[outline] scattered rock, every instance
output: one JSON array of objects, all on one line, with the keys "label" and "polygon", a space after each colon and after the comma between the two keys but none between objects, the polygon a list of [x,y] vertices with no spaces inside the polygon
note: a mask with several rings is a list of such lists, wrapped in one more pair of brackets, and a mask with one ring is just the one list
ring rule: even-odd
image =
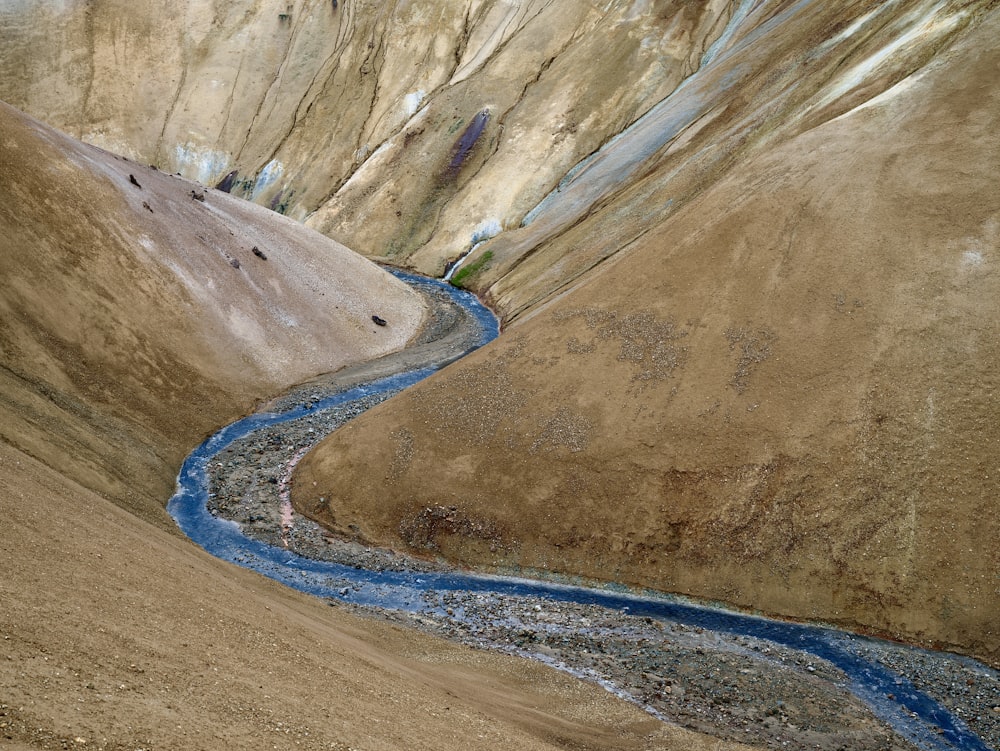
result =
[{"label": "scattered rock", "polygon": [[144,201],[143,202],[142,204],[144,208],[146,208],[149,212],[153,213],[153,209],[151,207],[148,202]]},{"label": "scattered rock", "polygon": [[[756,637],[732,635],[598,607],[478,591],[425,591],[421,607],[412,614],[373,610],[336,599],[351,597],[356,590],[349,580],[330,582],[331,604],[408,625],[475,646],[532,657],[605,683],[622,696],[673,722],[721,737],[770,748],[820,748],[824,751],[913,751],[913,747],[898,737],[844,688],[844,673],[827,661]],[[307,404],[316,406],[298,419],[258,431],[236,442],[217,456],[209,465],[209,512],[237,522],[246,534],[265,543],[282,546],[308,557],[376,571],[441,571],[441,561],[411,558],[391,550],[368,546],[361,531],[349,523],[328,530],[297,514],[291,526],[284,528],[279,496],[295,456],[337,427],[391,395],[368,395],[356,401],[325,408],[324,398],[348,387],[333,380],[327,387],[316,382],[295,390],[268,406],[275,411]],[[998,678],[951,656],[853,637],[846,644],[859,656],[904,676],[962,718],[993,748],[1000,739],[1000,706],[996,702]],[[490,529],[463,514],[459,505],[424,506],[422,514],[433,534],[482,533]]]},{"label": "scattered rock", "polygon": [[253,246],[252,251],[253,254],[262,260],[267,260],[267,256],[256,246]]},{"label": "scattered rock", "polygon": [[195,200],[203,202],[205,201],[205,195],[203,191],[199,191],[191,190],[191,197]]},{"label": "scattered rock", "polygon": [[230,261],[230,265],[234,268],[236,269],[240,269],[241,265],[239,260],[233,257]]},{"label": "scattered rock", "polygon": [[387,324],[386,320],[383,319],[377,315],[372,315],[372,320],[376,325],[381,326],[386,326]]},{"label": "scattered rock", "polygon": [[129,179],[131,184],[132,184],[140,189],[142,189],[142,187],[133,174],[129,174]]}]

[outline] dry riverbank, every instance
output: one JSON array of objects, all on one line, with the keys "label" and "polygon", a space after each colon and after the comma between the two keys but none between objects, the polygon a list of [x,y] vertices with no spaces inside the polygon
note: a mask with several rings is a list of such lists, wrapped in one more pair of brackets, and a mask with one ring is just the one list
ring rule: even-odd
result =
[{"label": "dry riverbank", "polygon": [[[847,677],[833,665],[815,656],[756,638],[708,631],[600,607],[486,593],[428,591],[417,613],[405,613],[343,605],[376,618],[399,622],[474,646],[528,656],[572,672],[638,704],[661,719],[725,739],[777,747],[865,750],[914,748],[883,724],[849,688]],[[238,522],[246,534],[272,545],[287,547],[304,556],[371,570],[443,570],[444,565],[369,546],[355,527],[328,530],[297,514],[290,517],[286,487],[296,460],[330,431],[391,395],[377,394],[256,432],[222,452],[210,465],[212,512]],[[995,673],[967,659],[859,638],[851,647],[867,659],[895,670],[952,712],[995,748],[1000,742],[1000,684]],[[284,408],[312,405],[332,393],[358,384],[361,376],[355,372],[317,381],[274,403]],[[460,340],[461,319],[443,309],[439,299],[437,320],[450,322],[434,332]],[[433,345],[427,336],[421,342],[424,352],[448,355],[447,345]],[[373,367],[383,376],[400,355],[393,355]],[[346,579],[341,594],[348,596],[353,585]]]}]

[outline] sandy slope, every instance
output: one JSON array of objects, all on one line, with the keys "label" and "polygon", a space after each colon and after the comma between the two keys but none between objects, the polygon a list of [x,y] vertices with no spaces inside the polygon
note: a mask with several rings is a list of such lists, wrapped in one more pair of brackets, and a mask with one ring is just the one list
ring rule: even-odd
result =
[{"label": "sandy slope", "polygon": [[[505,340],[339,433],[299,473],[299,503],[327,498],[338,524],[356,524],[369,537],[482,565],[535,567],[640,583],[798,617],[834,620],[998,659],[997,395],[997,59],[998,13],[988,0],[822,3],[762,2],[729,41],[735,54],[704,83],[741,82],[661,148],[643,140],[646,162],[606,193],[591,177],[620,174],[613,152],[605,152],[547,212],[558,231],[500,234],[479,280],[518,322]],[[157,525],[180,456],[207,431],[290,382],[401,346],[416,330],[423,310],[407,291],[338,247],[210,191],[196,202],[189,183],[73,144],[0,107],[0,434],[9,471],[2,475],[5,643],[1,676],[15,714],[11,742],[42,744],[48,734],[119,732],[122,746],[182,746],[187,727],[232,734],[228,744],[259,747],[261,738],[283,736],[263,699],[290,692],[281,710],[334,741],[366,747],[413,745],[388,724],[442,747],[467,747],[480,719],[495,718],[497,747],[582,739],[625,748],[651,726],[603,698],[592,727],[572,724],[593,710],[562,683],[559,721],[523,710],[537,700],[520,692],[536,669],[502,662],[510,683],[477,692],[462,653],[368,625],[344,626],[386,650],[335,637],[316,620],[329,611],[259,584],[266,607],[236,585],[255,580],[221,567],[89,493],[95,490]],[[741,2],[655,3],[656,14],[636,14],[628,1],[599,6],[572,2],[428,4],[436,18],[403,1],[381,16],[371,3],[283,3],[184,3],[5,4],[2,88],[91,139],[210,177],[237,166],[246,191],[300,216],[323,203],[315,223],[351,228],[367,253],[409,255],[432,269],[483,233],[513,228],[571,166],[669,93]],[[132,663],[170,687],[146,734],[129,689]],[[473,698],[459,729],[430,714],[450,680]],[[469,124],[488,108],[494,115],[457,176],[442,173]],[[401,660],[427,653],[461,671]],[[64,716],[75,702],[89,719],[76,726]],[[501,530],[484,540],[454,530]],[[375,312],[390,320],[388,331],[370,325]],[[213,666],[234,677],[216,687]]]},{"label": "sandy slope", "polygon": [[0,444],[0,513],[5,522],[0,540],[0,601],[0,746],[18,748],[181,749],[469,749],[634,748],[727,749],[736,747],[664,726],[596,688],[531,663],[463,649],[402,629],[341,614],[321,601],[292,593],[258,576],[224,564],[192,547],[187,541],[149,525],[8,446]]},{"label": "sandy slope", "polygon": [[[359,619],[211,558],[180,537],[162,510],[181,456],[206,432],[288,383],[401,346],[417,331],[424,314],[423,301],[369,262],[277,215],[207,190],[203,203],[189,195],[200,187],[77,144],[0,105],[0,308],[0,520],[0,747],[16,749],[360,749],[731,748],[705,737],[664,726],[603,691],[529,662],[473,652],[402,629]],[[382,329],[371,324],[373,300],[390,325]],[[250,253],[254,244],[266,251],[266,261]]]},{"label": "sandy slope", "polygon": [[[424,315],[423,303],[410,289],[349,250],[273,213],[73,141],[0,104],[0,384],[0,436],[93,489],[107,493],[148,517],[159,517],[181,457],[207,432],[248,410],[258,400],[307,377],[400,348],[416,333]],[[377,328],[370,317],[377,312],[391,324]]]},{"label": "sandy slope", "polygon": [[[334,434],[298,467],[297,502],[304,509],[326,497],[330,522],[358,525],[367,537],[476,565],[539,568],[652,586],[795,617],[834,621],[1000,659],[1000,621],[997,414],[1000,277],[996,269],[1000,200],[996,184],[1000,103],[993,84],[1000,59],[992,42],[1000,31],[1000,15],[994,13],[925,70],[879,98],[732,166],[730,174],[679,211],[631,240],[627,251],[531,312],[498,342]],[[628,231],[630,216],[667,199],[654,173],[553,242],[555,256],[592,251]],[[434,509],[448,509],[455,522],[435,525]],[[501,530],[500,539],[475,536],[474,529]]]}]

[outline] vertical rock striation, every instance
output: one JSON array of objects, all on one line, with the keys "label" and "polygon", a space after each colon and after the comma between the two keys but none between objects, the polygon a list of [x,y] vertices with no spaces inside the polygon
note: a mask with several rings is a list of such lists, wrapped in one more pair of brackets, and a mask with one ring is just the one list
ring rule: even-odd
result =
[{"label": "vertical rock striation", "polygon": [[[468,252],[459,281],[489,298],[510,325],[511,337],[336,436],[301,469],[371,537],[398,543],[408,518],[454,495],[467,515],[501,525],[521,542],[494,559],[459,540],[440,547],[468,563],[549,568],[655,586],[795,616],[833,620],[997,657],[997,571],[995,398],[997,293],[992,254],[997,242],[995,52],[999,10],[991,0],[742,0],[373,2],[191,0],[165,7],[149,2],[44,3],[27,1],[0,6],[5,38],[0,53],[0,96],[77,136],[227,190],[300,220],[370,257],[437,275]],[[411,470],[380,481],[367,471],[373,457],[391,462],[393,435],[413,435]]]},{"label": "vertical rock striation", "polygon": [[[366,537],[420,550],[405,534],[424,509],[442,505],[504,531],[508,545],[492,550],[459,534],[442,535],[436,549],[468,565],[553,571],[664,589],[792,617],[825,620],[1000,660],[997,445],[999,279],[993,266],[1000,222],[995,76],[1000,13],[981,3],[917,3],[839,5],[801,2],[755,5],[686,83],[574,170],[519,229],[502,233],[480,246],[466,264],[493,254],[470,279],[514,319],[502,340],[335,434],[300,466],[299,503],[308,508],[313,481],[340,525],[355,523]],[[362,475],[357,468],[391,465],[400,434],[411,437],[406,469],[391,476]]]}]

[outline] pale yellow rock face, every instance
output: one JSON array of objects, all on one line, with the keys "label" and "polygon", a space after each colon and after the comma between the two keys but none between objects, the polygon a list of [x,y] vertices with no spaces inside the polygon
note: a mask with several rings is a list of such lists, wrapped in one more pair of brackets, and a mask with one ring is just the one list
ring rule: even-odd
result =
[{"label": "pale yellow rock face", "polygon": [[[534,568],[659,588],[792,617],[830,621],[1000,660],[998,433],[996,429],[1000,282],[994,260],[1000,234],[997,71],[1000,15],[913,3],[899,17],[873,8],[868,21],[832,23],[831,10],[800,3],[810,14],[786,17],[768,52],[757,47],[755,32],[733,38],[730,74],[740,73],[747,88],[725,95],[716,76],[695,114],[704,117],[636,169],[634,180],[613,184],[627,160],[607,149],[524,228],[487,243],[496,265],[481,272],[482,286],[515,319],[500,342],[333,435],[299,467],[298,501],[303,509],[329,498],[328,524],[356,524],[372,539],[477,566]],[[427,543],[421,512],[436,505],[453,506],[477,528],[503,530],[497,540],[442,534]],[[805,57],[802,49],[838,49],[851,32],[864,48],[803,92],[803,70],[830,63]],[[746,72],[774,54],[767,77]],[[889,21],[866,35],[866,22]]]},{"label": "pale yellow rock face", "polygon": [[597,686],[531,661],[456,645],[384,622],[361,618],[214,558],[178,536],[153,527],[6,444],[0,442],[0,542],[4,555],[0,623],[3,750],[37,751],[49,748],[161,748],[179,751],[280,749],[418,749],[422,751],[466,751],[470,748],[545,751],[580,747],[600,751],[752,751],[749,747],[662,723]]},{"label": "pale yellow rock face", "polygon": [[[366,255],[437,276],[484,239],[467,266],[478,272],[464,281],[486,293],[508,319],[566,285],[685,204],[737,163],[883,93],[945,51],[954,37],[991,7],[987,0],[824,3],[686,1],[468,0],[462,2],[284,1],[60,4],[28,0],[0,8],[6,44],[0,55],[0,98],[85,140],[210,185],[225,180],[232,191],[302,221]],[[545,245],[637,182],[644,184],[599,246],[580,253]]]},{"label": "pale yellow rock face", "polygon": [[[657,722],[593,687],[515,659],[473,653],[390,626],[368,623],[207,557],[176,536],[163,510],[182,456],[212,429],[294,382],[402,347],[419,330],[425,308],[410,291],[347,249],[435,275],[481,242],[458,270],[505,318],[502,340],[341,429],[299,466],[293,500],[335,529],[352,526],[371,541],[479,567],[580,576],[676,592],[787,617],[820,620],[965,652],[1000,665],[1000,434],[995,423],[1000,374],[1000,189],[999,9],[989,0],[730,0],[269,1],[22,0],[0,3],[0,98],[124,160],[73,141],[0,105],[0,558],[0,700],[17,708],[15,748],[75,743],[193,749],[308,743],[324,747],[466,749],[473,738],[490,748],[738,748]],[[434,506],[447,506],[483,537],[420,527]]]},{"label": "pale yellow rock face", "polygon": [[[427,2],[318,1],[234,3],[193,0],[180,3],[22,3],[1,10],[10,46],[0,54],[0,98],[85,140],[210,185],[237,170],[232,191],[299,219],[367,255],[438,276],[476,240],[513,228],[580,161],[665,97],[696,68],[707,46],[723,31],[732,2],[597,3],[574,0]],[[482,130],[452,167],[460,140],[481,115]],[[59,39],[63,53],[53,54],[53,39]]]}]

